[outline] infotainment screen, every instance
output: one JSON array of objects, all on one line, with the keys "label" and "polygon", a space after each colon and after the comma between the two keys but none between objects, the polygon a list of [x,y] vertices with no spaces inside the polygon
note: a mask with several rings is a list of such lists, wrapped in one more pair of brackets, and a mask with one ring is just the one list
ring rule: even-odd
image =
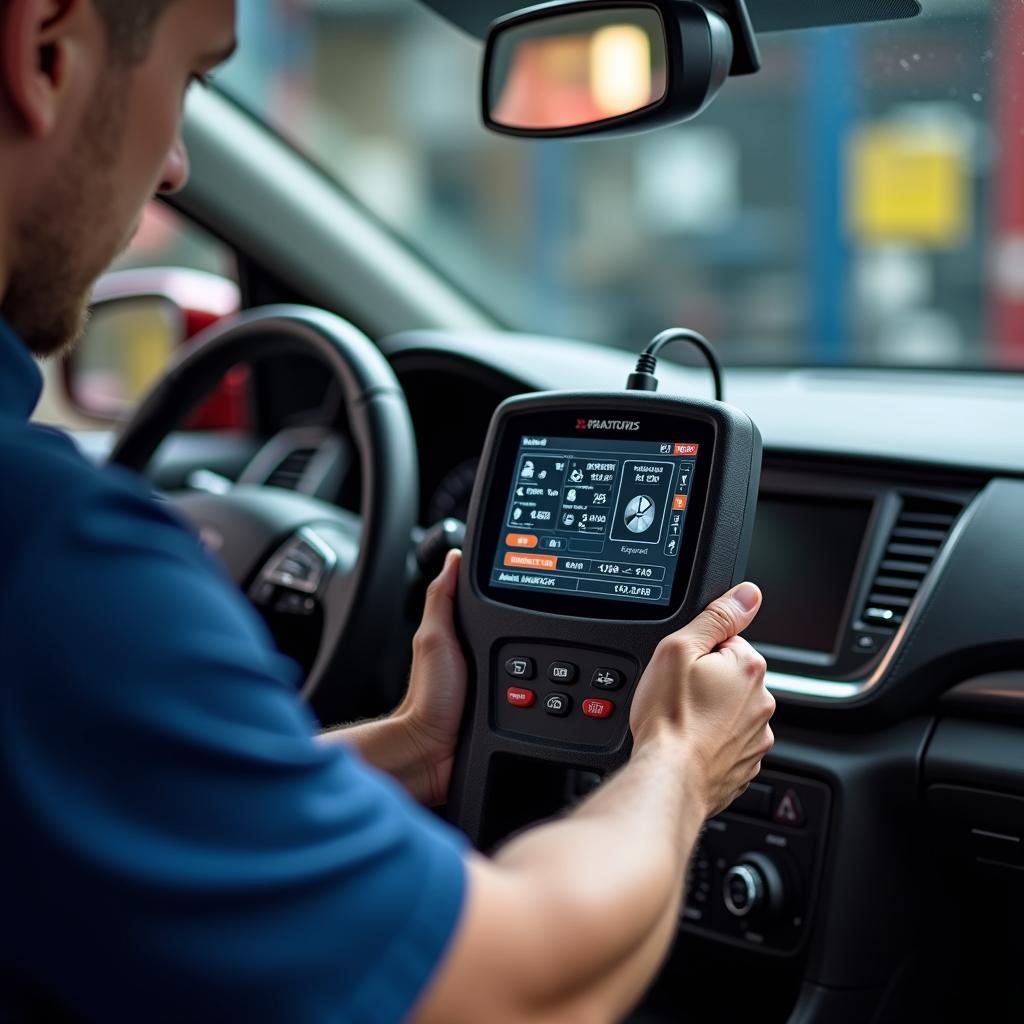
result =
[{"label": "infotainment screen", "polygon": [[745,636],[761,644],[822,653],[832,652],[837,645],[873,505],[870,500],[821,498],[809,496],[761,494],[748,567],[748,576],[762,587],[765,597],[761,611]]},{"label": "infotainment screen", "polygon": [[492,484],[505,490],[504,511],[489,580],[493,588],[666,607],[671,603],[696,475],[701,462],[701,442],[693,437],[672,437],[656,441],[531,435],[520,436],[510,478]]}]

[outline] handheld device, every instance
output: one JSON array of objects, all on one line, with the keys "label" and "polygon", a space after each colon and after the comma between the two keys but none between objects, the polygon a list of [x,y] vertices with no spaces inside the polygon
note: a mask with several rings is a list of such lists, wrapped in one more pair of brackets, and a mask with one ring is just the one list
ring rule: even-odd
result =
[{"label": "handheld device", "polygon": [[[729,406],[632,390],[620,393],[544,393],[505,401],[493,416],[471,502],[458,597],[458,622],[467,647],[473,684],[450,793],[448,816],[478,844],[487,833],[485,809],[494,810],[497,764],[536,762],[607,772],[625,762],[630,752],[629,710],[636,684],[661,638],[688,623],[704,606],[740,581],[746,567],[760,473],[761,438],[751,418]],[[629,383],[634,389],[653,379],[654,360],[646,355]]]}]

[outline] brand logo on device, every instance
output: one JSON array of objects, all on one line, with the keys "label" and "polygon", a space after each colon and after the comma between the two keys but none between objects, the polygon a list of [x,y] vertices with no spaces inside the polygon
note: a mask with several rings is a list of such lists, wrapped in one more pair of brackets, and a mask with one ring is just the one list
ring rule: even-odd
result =
[{"label": "brand logo on device", "polygon": [[589,430],[606,431],[635,432],[640,430],[640,421],[590,419],[578,418],[576,424],[577,431],[585,431]]}]

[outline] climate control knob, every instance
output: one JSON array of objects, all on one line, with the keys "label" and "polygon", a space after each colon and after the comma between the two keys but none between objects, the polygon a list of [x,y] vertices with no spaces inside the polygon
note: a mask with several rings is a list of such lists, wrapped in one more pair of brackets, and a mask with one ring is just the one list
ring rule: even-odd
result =
[{"label": "climate control knob", "polygon": [[761,914],[775,915],[783,911],[788,895],[783,872],[772,858],[762,853],[752,852],[743,855],[725,875],[722,893],[724,903],[729,913],[738,918]]}]

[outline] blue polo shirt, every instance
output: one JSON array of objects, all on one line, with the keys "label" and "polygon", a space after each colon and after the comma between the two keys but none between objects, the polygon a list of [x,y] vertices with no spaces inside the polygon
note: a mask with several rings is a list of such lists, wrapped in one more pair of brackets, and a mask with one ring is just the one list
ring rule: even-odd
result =
[{"label": "blue polo shirt", "polygon": [[451,831],[346,748],[316,743],[314,720],[295,697],[296,666],[276,653],[261,621],[184,525],[132,473],[90,466],[65,435],[27,423],[41,390],[41,375],[21,342],[0,321],[0,1021],[34,1015],[102,1021],[218,1021],[357,1022],[398,1021],[407,1015],[436,969],[457,924],[464,892],[463,844]]}]

